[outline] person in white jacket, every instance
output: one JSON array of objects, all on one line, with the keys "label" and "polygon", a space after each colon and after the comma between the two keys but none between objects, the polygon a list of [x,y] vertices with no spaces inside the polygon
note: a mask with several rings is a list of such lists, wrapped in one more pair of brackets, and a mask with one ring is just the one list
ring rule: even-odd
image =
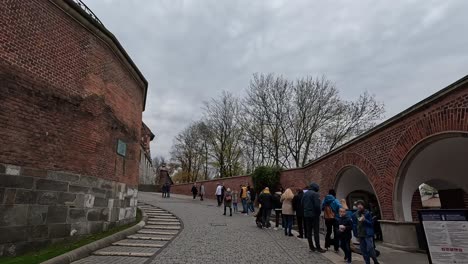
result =
[{"label": "person in white jacket", "polygon": [[219,183],[218,182],[215,194],[217,198],[218,206],[219,208],[223,202],[222,195],[222,185]]}]

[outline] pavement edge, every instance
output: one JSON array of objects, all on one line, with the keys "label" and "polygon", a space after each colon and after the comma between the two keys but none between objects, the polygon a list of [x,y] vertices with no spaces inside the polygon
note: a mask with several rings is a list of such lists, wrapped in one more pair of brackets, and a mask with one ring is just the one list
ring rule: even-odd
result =
[{"label": "pavement edge", "polygon": [[142,220],[137,224],[133,226],[114,234],[83,246],[66,253],[53,258],[41,263],[42,264],[68,264],[74,261],[84,258],[88,256],[93,252],[111,245],[113,243],[126,238],[129,234],[130,235],[134,234],[145,226],[147,221],[148,217],[145,212],[141,209],[142,215]]}]

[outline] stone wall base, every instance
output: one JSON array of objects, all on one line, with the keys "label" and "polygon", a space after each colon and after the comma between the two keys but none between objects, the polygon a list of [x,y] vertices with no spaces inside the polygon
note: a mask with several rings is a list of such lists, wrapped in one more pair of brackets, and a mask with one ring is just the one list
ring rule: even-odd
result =
[{"label": "stone wall base", "polygon": [[48,245],[49,243],[104,231],[115,226],[126,224],[134,220],[137,212],[137,189],[119,182],[66,172],[41,170],[5,164],[0,164],[0,255],[14,256],[21,253]]},{"label": "stone wall base", "polygon": [[380,220],[384,242],[385,245],[396,249],[413,252],[422,252],[421,245],[420,245],[417,234],[417,223],[413,222],[401,222],[389,220]]}]

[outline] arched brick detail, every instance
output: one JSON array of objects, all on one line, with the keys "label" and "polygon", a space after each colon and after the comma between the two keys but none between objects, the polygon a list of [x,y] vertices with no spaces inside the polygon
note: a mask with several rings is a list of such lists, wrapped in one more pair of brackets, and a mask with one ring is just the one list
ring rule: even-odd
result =
[{"label": "arched brick detail", "polygon": [[399,211],[401,206],[397,192],[400,189],[399,184],[403,184],[404,171],[411,160],[417,153],[434,140],[438,139],[459,133],[466,133],[468,130],[468,108],[457,108],[453,109],[446,109],[426,115],[419,120],[413,121],[411,125],[406,129],[388,155],[387,166],[382,178],[391,184],[392,191],[390,193],[391,197],[389,206],[394,209],[383,211],[383,219],[389,219],[404,220],[403,216]]},{"label": "arched brick detail", "polygon": [[353,166],[361,170],[368,178],[375,192],[377,198],[381,207],[382,199],[384,198],[385,190],[381,189],[386,186],[381,184],[379,179],[377,170],[371,162],[363,156],[353,152],[346,152],[341,154],[333,164],[332,168],[330,171],[330,177],[322,178],[322,183],[324,187],[324,191],[331,188],[335,188],[338,181],[341,176],[342,172],[348,167]]}]

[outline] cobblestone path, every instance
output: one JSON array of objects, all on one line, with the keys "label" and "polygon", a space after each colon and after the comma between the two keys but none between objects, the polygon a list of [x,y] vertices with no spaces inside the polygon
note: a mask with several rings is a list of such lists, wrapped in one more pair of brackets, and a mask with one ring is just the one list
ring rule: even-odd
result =
[{"label": "cobblestone path", "polygon": [[181,232],[165,249],[161,251],[149,262],[170,264],[183,263],[267,263],[332,263],[319,253],[309,252],[307,244],[294,237],[286,237],[282,231],[260,229],[256,227],[253,217],[235,213],[231,217],[223,215],[222,208],[216,206],[215,201],[209,200],[202,201],[183,198],[176,198],[162,199],[159,194],[139,192],[139,200],[171,211],[183,221],[184,228]]},{"label": "cobblestone path", "polygon": [[116,264],[126,263],[135,264],[149,263],[154,255],[163,249],[171,239],[181,231],[181,223],[176,217],[167,211],[154,206],[140,203],[138,207],[148,215],[148,220],[145,226],[135,234],[129,236],[125,239],[114,243],[110,246],[94,252],[89,257],[73,262],[75,264],[99,264],[103,263]]}]

